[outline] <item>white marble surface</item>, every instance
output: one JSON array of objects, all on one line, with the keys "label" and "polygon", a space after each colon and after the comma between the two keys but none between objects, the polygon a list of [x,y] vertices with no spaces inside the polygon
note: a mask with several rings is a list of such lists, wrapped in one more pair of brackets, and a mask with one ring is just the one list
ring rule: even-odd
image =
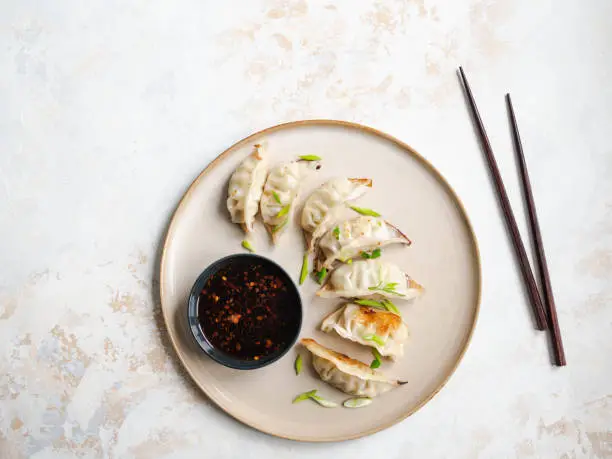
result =
[{"label": "white marble surface", "polygon": [[[612,458],[612,150],[609,132],[612,121],[612,3],[608,0],[465,0],[344,1],[290,0],[234,1],[61,1],[3,0],[0,11],[0,457],[221,458],[407,458]],[[466,358],[446,388],[415,416],[373,437],[340,444],[301,444],[270,437],[239,424],[212,406],[183,374],[166,339],[157,301],[157,267],[160,242],[171,212],[188,184],[213,157],[242,136],[280,122],[319,117],[352,120],[385,130],[414,146],[440,169],[463,199],[476,230],[482,253],[484,284],[481,318]],[[524,231],[525,226],[502,94],[513,93],[541,219],[569,365],[561,369],[550,367],[544,336],[534,331],[512,253],[455,74],[458,63],[467,70]]]}]

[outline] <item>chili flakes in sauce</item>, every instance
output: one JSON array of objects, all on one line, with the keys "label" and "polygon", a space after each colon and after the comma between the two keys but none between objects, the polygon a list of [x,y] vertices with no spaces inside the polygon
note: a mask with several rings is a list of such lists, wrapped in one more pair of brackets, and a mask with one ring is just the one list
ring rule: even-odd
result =
[{"label": "chili flakes in sauce", "polygon": [[285,275],[278,268],[251,261],[236,260],[218,271],[209,278],[200,293],[198,305],[198,320],[205,335],[213,346],[226,353],[243,360],[257,360],[282,351],[291,339],[289,324],[299,319],[298,308],[292,307],[292,297],[287,286]]}]

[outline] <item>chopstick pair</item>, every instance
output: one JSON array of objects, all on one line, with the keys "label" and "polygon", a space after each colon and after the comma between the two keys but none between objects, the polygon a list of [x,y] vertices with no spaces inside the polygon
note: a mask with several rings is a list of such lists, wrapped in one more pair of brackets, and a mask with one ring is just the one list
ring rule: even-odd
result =
[{"label": "chopstick pair", "polygon": [[527,168],[510,94],[506,94],[507,107],[512,126],[514,145],[519,163],[520,172],[524,195],[526,199],[529,217],[530,229],[536,250],[536,256],[543,293],[543,297],[541,296],[525,250],[511,206],[487,135],[474,98],[463,69],[459,66],[459,74],[478,132],[479,136],[495,185],[498,197],[520,266],[522,275],[534,314],[537,330],[545,330],[549,328],[555,366],[565,366],[566,362],[551,284],[540,230]]}]

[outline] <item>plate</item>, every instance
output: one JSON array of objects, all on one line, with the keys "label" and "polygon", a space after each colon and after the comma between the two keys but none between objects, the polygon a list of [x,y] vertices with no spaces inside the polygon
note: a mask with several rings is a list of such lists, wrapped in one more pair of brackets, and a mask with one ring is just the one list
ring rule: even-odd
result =
[{"label": "plate", "polygon": [[[164,244],[160,277],[162,311],[170,337],[179,358],[197,385],[225,412],[246,424],[269,434],[289,439],[305,441],[339,441],[361,437],[391,426],[415,412],[439,391],[457,367],[469,343],[478,315],[481,285],[479,256],[476,240],[461,202],[443,177],[422,157],[406,144],[375,129],[347,122],[324,120],[309,120],[278,125],[252,135],[229,148],[207,166],[186,192],[171,221]],[[426,288],[425,294],[412,303],[397,302],[411,335],[404,357],[396,363],[384,363],[379,370],[409,383],[375,399],[368,407],[355,410],[343,408],[327,409],[309,401],[294,405],[290,402],[297,394],[316,388],[323,397],[340,402],[349,397],[319,380],[310,366],[310,356],[298,346],[277,362],[260,370],[242,371],[223,367],[202,353],[187,328],[186,311],[189,292],[197,276],[212,262],[224,256],[241,251],[242,230],[230,222],[225,204],[228,180],[235,168],[250,153],[254,143],[266,143],[272,161],[290,161],[300,155],[315,154],[322,157],[322,167],[304,184],[299,200],[300,205],[311,191],[329,178],[339,176],[372,178],[374,187],[358,202],[359,206],[375,209],[404,232],[413,242],[412,247],[389,247],[383,249],[383,259],[395,262]],[[304,316],[301,337],[311,337],[323,344],[365,362],[372,361],[372,354],[365,348],[317,330],[321,320],[341,304],[340,300],[315,298],[318,285],[310,278],[300,289],[303,298]],[[296,211],[291,228],[287,229],[277,246],[272,246],[262,223],[258,222],[252,242],[257,252],[276,261],[298,280],[305,243],[298,224],[299,215]],[[297,352],[304,353],[306,370],[296,377],[293,366]]]}]

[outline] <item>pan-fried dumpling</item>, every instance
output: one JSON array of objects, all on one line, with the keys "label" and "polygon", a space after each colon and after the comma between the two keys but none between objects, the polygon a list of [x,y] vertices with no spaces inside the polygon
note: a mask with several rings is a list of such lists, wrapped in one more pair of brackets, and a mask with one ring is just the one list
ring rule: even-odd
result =
[{"label": "pan-fried dumpling", "polygon": [[378,296],[410,300],[418,296],[424,288],[413,280],[396,265],[376,259],[370,259],[342,265],[333,271],[325,285],[317,292],[318,296],[327,298],[340,297],[357,297]]},{"label": "pan-fried dumpling", "polygon": [[336,178],[330,180],[319,187],[309,196],[304,205],[301,217],[301,226],[310,238],[308,244],[309,252],[313,250],[317,241],[335,222],[339,215],[339,211],[344,208],[344,204],[348,202],[356,199],[363,195],[372,184],[371,179],[347,178]]},{"label": "pan-fried dumpling", "polygon": [[374,397],[382,394],[404,383],[397,380],[392,380],[386,377],[380,372],[373,370],[366,364],[322,346],[314,340],[309,338],[305,338],[300,341],[312,354],[313,367],[323,381],[350,395],[366,397]]},{"label": "pan-fried dumpling", "polygon": [[411,241],[398,229],[383,219],[367,216],[360,216],[349,220],[346,220],[336,225],[321,238],[319,242],[320,255],[318,270],[331,268],[335,260],[345,261],[358,255],[362,252],[369,252],[375,249],[392,244],[399,244],[410,245]]},{"label": "pan-fried dumpling", "polygon": [[265,225],[272,238],[273,242],[276,242],[286,227],[293,212],[294,204],[298,194],[301,181],[303,179],[309,164],[307,162],[297,162],[283,163],[278,165],[270,169],[264,188],[260,204],[261,214]]},{"label": "pan-fried dumpling", "polygon": [[259,203],[262,193],[266,176],[266,169],[265,152],[261,145],[256,144],[253,151],[238,167],[232,175],[229,182],[228,191],[227,207],[230,213],[232,222],[240,224],[245,232],[252,232],[255,217],[259,209]]},{"label": "pan-fried dumpling", "polygon": [[347,304],[325,318],[320,329],[325,332],[334,331],[343,338],[368,346],[376,348],[382,356],[395,360],[403,355],[404,344],[409,338],[408,328],[399,315],[384,310],[351,304]]}]

